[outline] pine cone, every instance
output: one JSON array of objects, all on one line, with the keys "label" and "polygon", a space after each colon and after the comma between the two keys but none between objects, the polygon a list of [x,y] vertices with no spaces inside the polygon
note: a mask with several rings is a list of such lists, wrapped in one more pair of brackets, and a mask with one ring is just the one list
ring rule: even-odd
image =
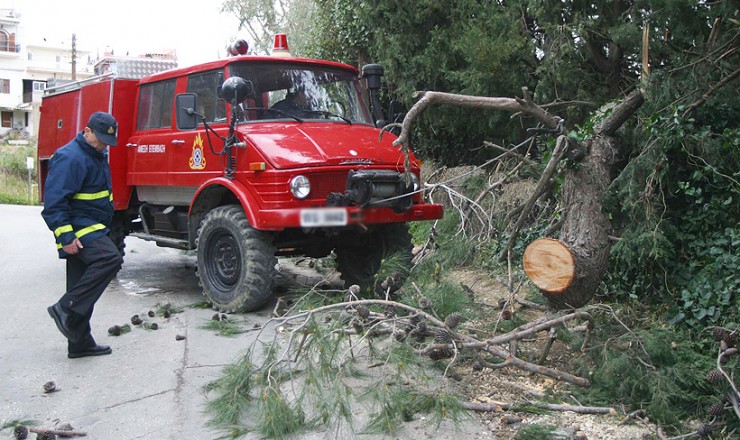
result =
[{"label": "pine cone", "polygon": [[727,344],[730,347],[735,347],[737,343],[740,338],[740,332],[736,330],[737,331],[729,332],[731,333],[726,333],[723,339]]},{"label": "pine cone", "polygon": [[445,359],[453,357],[454,353],[453,349],[449,349],[445,348],[446,349],[436,349],[432,350],[429,354],[430,359],[434,360],[438,360]]},{"label": "pine cone", "polygon": [[363,326],[358,320],[354,319],[352,321],[352,325],[355,330],[358,334],[362,334],[364,332],[364,328]]},{"label": "pine cone", "polygon": [[349,301],[353,299],[358,298],[361,292],[361,289],[359,285],[353,284],[348,289],[348,297],[350,297],[351,298],[346,301]]},{"label": "pine cone", "polygon": [[425,296],[421,296],[418,301],[419,307],[423,310],[427,310],[431,309],[433,304],[431,300]]},{"label": "pine cone", "polygon": [[158,330],[158,328],[159,328],[157,323],[152,323],[150,327],[151,330]]},{"label": "pine cone", "polygon": [[44,393],[49,393],[57,391],[57,386],[55,382],[53,381],[48,381],[43,385],[43,389]]},{"label": "pine cone", "polygon": [[108,333],[113,336],[120,336],[121,334],[121,327],[118,325],[114,325],[108,329]]},{"label": "pine cone", "polygon": [[140,315],[135,315],[131,317],[131,323],[134,325],[138,325],[142,324],[143,321],[142,320],[139,316]]},{"label": "pine cone", "polygon": [[163,312],[163,317],[166,318],[170,318],[171,314],[170,310],[169,309],[165,309]]},{"label": "pine cone", "polygon": [[718,342],[722,340],[726,337],[727,333],[724,329],[720,328],[715,328],[714,331],[714,340]]},{"label": "pine cone", "polygon": [[384,307],[385,313],[388,318],[392,318],[396,316],[397,314],[397,310],[395,306],[391,305],[388,305]]},{"label": "pine cone", "polygon": [[698,436],[704,438],[702,437],[707,437],[712,433],[713,429],[713,428],[710,424],[704,423],[698,428],[697,433]]},{"label": "pine cone", "polygon": [[221,319],[221,317],[219,313],[217,313],[212,316],[212,320],[216,321],[220,321]]},{"label": "pine cone", "polygon": [[428,329],[427,323],[423,321],[422,321],[417,324],[416,329],[418,333],[425,334],[427,333]]},{"label": "pine cone", "polygon": [[463,320],[463,317],[461,313],[457,312],[453,312],[448,315],[445,319],[445,323],[449,328],[453,329],[457,327]]},{"label": "pine cone", "polygon": [[717,417],[721,415],[724,411],[724,402],[720,401],[715,403],[710,406],[709,411],[710,414]]},{"label": "pine cone", "polygon": [[41,433],[37,433],[37,440],[56,440],[56,438],[57,438],[55,434],[51,432],[46,431]]},{"label": "pine cone", "polygon": [[440,343],[451,343],[452,341],[452,335],[447,330],[443,329],[440,329],[435,332],[434,337],[435,342]]},{"label": "pine cone", "polygon": [[29,432],[28,428],[26,426],[22,425],[16,425],[14,429],[14,435],[15,439],[20,440],[22,440],[27,439]]},{"label": "pine cone", "polygon": [[478,360],[477,360],[473,362],[472,366],[472,370],[477,372],[478,371],[482,371],[484,368],[483,364]]},{"label": "pine cone", "polygon": [[358,316],[363,319],[363,320],[368,318],[370,316],[370,312],[369,308],[363,305],[359,305],[356,309]]},{"label": "pine cone", "polygon": [[155,315],[155,313],[154,312],[150,310],[149,312],[148,310],[148,316],[150,317],[154,317]]},{"label": "pine cone", "polygon": [[711,371],[707,374],[707,380],[711,383],[721,383],[723,379],[723,376],[720,370],[716,369]]}]

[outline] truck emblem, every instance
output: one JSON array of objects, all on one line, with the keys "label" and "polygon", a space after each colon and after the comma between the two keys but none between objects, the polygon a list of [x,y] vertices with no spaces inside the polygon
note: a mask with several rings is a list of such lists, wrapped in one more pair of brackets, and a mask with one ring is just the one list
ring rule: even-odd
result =
[{"label": "truck emblem", "polygon": [[205,168],[206,164],[206,160],[203,153],[203,140],[198,132],[194,140],[192,154],[189,160],[189,165],[191,169],[197,170],[201,170]]}]

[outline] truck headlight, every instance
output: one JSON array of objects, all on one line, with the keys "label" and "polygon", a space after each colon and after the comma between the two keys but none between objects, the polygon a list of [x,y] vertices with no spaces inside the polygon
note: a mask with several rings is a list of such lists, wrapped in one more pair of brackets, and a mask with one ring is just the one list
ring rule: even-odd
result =
[{"label": "truck headlight", "polygon": [[411,187],[412,191],[418,191],[420,187],[419,179],[416,174],[412,173],[410,173],[411,179]]},{"label": "truck headlight", "polygon": [[290,183],[290,191],[296,198],[301,200],[306,198],[310,193],[310,183],[308,178],[302,175],[298,175],[291,178]]}]

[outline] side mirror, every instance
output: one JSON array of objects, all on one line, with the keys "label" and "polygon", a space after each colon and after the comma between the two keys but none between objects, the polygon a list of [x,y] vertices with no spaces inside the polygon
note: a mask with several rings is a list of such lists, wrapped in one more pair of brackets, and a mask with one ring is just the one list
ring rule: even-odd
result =
[{"label": "side mirror", "polygon": [[176,95],[176,107],[177,111],[176,118],[176,126],[178,130],[193,130],[197,128],[198,124],[198,116],[196,111],[197,107],[197,95],[193,93],[184,93]]},{"label": "side mirror", "polygon": [[393,101],[390,102],[388,114],[389,114],[389,123],[398,123],[402,122],[405,117],[407,110],[405,106],[399,101]]},{"label": "side mirror", "polygon": [[235,76],[236,77],[231,77],[226,80],[221,87],[221,94],[226,101],[230,103],[236,102],[237,103],[241,102],[246,98],[254,94],[254,87],[252,82],[245,80],[241,77]]}]

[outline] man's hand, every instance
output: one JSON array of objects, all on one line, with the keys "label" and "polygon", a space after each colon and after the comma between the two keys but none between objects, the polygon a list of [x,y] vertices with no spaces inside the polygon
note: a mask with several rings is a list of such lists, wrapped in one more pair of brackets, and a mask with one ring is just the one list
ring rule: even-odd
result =
[{"label": "man's hand", "polygon": [[62,247],[62,248],[67,254],[72,255],[77,254],[83,247],[82,243],[80,242],[78,238],[75,238],[74,241],[67,245]]}]

